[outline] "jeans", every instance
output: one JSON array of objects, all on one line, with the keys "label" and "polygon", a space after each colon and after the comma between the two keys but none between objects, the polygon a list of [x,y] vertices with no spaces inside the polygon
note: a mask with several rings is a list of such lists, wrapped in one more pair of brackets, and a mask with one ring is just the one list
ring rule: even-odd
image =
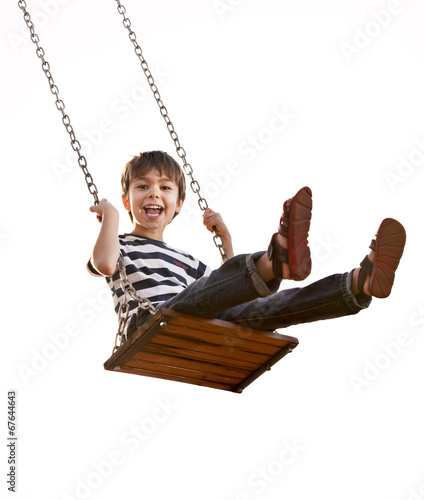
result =
[{"label": "jeans", "polygon": [[[273,330],[293,325],[355,314],[369,306],[372,298],[361,294],[355,297],[350,290],[352,272],[329,276],[307,286],[277,291],[282,281],[275,277],[271,282],[265,283],[257,272],[255,261],[265,253],[263,251],[248,255],[239,255],[231,258],[207,277],[203,277],[187,287],[184,291],[163,303],[161,307],[167,308],[205,318],[214,318],[228,321],[252,328],[266,330]],[[138,325],[144,322],[151,314],[140,311],[141,315],[137,321]]]}]

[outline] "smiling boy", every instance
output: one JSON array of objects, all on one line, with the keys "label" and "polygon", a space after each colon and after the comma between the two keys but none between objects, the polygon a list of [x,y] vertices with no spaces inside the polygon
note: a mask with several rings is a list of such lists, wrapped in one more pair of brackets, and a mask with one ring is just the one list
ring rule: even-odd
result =
[{"label": "smiling boy", "polygon": [[[185,197],[185,180],[183,171],[175,160],[165,153],[153,150],[133,158],[126,166],[121,178],[123,204],[134,225],[133,232],[118,235],[119,214],[115,207],[104,199],[89,209],[102,217],[102,225],[88,267],[92,275],[105,276],[114,298],[115,310],[118,314],[124,294],[121,285],[117,262],[121,255],[130,282],[141,296],[150,300],[155,308],[164,307],[208,318],[217,318],[257,328],[273,330],[296,324],[356,314],[370,305],[372,296],[384,298],[390,294],[394,280],[394,275],[402,255],[406,237],[403,226],[393,219],[385,219],[381,224],[369,253],[358,267],[349,272],[329,276],[303,288],[294,288],[278,291],[282,279],[300,281],[310,275],[311,261],[308,239],[312,207],[312,194],[309,188],[302,188],[296,195],[285,202],[277,233],[273,235],[268,250],[248,255],[233,255],[231,236],[220,215],[208,208],[204,214],[204,224],[209,231],[215,229],[221,237],[229,259],[219,268],[213,271],[190,254],[173,248],[164,242],[164,232],[169,223],[181,212]],[[131,320],[126,334],[131,334],[150,314],[138,308],[137,300],[129,300]]]}]

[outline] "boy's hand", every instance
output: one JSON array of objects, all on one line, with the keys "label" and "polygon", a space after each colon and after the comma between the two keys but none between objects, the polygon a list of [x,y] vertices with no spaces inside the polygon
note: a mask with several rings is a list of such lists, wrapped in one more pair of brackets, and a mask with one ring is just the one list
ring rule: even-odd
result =
[{"label": "boy's hand", "polygon": [[90,211],[97,214],[97,217],[100,222],[102,221],[104,215],[108,212],[117,212],[116,208],[109,202],[105,198],[101,199],[98,205],[94,205],[90,207]]},{"label": "boy's hand", "polygon": [[234,254],[232,246],[232,242],[231,235],[220,214],[215,212],[208,207],[203,214],[203,222],[205,226],[212,234],[215,229],[217,233],[222,238],[224,246],[226,252],[228,257],[231,258]]},{"label": "boy's hand", "polygon": [[94,205],[90,207],[90,211],[97,214],[97,218],[102,222],[97,240],[94,247],[91,260],[92,264],[99,273],[105,276],[110,276],[114,274],[120,253],[119,237],[118,233],[119,227],[119,213],[115,207],[105,199],[102,199],[98,205]]},{"label": "boy's hand", "polygon": [[215,228],[217,233],[223,236],[229,233],[228,229],[225,224],[220,214],[215,212],[208,207],[203,214],[203,223],[210,232],[213,232]]}]

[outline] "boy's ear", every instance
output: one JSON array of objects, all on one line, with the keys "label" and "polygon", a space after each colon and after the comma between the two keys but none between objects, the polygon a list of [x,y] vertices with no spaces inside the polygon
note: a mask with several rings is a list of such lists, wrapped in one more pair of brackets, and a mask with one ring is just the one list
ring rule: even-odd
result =
[{"label": "boy's ear", "polygon": [[122,199],[124,207],[127,211],[130,211],[131,209],[130,203],[125,194],[122,194]]},{"label": "boy's ear", "polygon": [[176,214],[180,213],[181,210],[184,202],[186,200],[182,199],[178,201],[176,205],[175,212]]}]

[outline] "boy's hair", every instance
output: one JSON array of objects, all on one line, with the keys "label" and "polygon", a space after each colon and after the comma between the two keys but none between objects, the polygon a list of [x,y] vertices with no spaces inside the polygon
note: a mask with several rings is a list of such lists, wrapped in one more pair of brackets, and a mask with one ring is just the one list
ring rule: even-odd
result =
[{"label": "boy's hair", "polygon": [[[150,151],[141,153],[128,162],[125,167],[121,177],[121,184],[123,194],[128,197],[130,182],[135,179],[142,176],[153,169],[157,171],[159,175],[166,174],[178,187],[178,201],[185,199],[186,193],[186,185],[184,173],[179,164],[169,155],[162,151]],[[133,216],[129,210],[129,217],[133,223]]]}]

